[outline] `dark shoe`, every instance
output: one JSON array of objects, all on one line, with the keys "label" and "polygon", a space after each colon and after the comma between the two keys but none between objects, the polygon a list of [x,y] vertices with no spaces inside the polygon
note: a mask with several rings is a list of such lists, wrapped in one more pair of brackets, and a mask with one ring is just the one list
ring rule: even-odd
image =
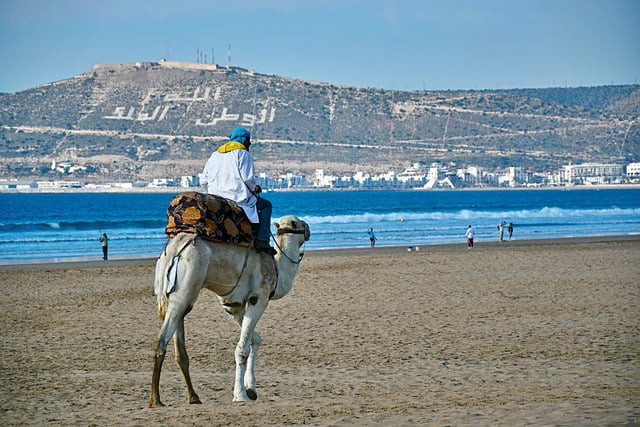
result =
[{"label": "dark shoe", "polygon": [[257,253],[266,253],[272,256],[273,256],[277,253],[275,249],[269,245],[270,244],[266,241],[260,240],[256,240],[254,243],[254,247]]}]

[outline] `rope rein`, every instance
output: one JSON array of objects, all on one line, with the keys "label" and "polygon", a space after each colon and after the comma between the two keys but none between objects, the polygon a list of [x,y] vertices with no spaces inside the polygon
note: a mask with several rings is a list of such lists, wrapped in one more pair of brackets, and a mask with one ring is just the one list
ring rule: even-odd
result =
[{"label": "rope rein", "polygon": [[[281,247],[278,243],[274,235],[270,231],[270,234],[276,246],[280,251],[281,254],[288,260],[294,264],[300,264],[304,256],[304,252],[300,253],[299,259],[297,261],[288,256]],[[287,234],[303,234],[306,232],[303,230],[294,230],[289,229],[285,230],[278,230],[276,235]],[[304,249],[304,243],[303,245],[303,251]]]},{"label": "rope rein", "polygon": [[244,259],[243,265],[239,275],[236,281],[231,290],[223,294],[218,295],[218,296],[223,297],[230,295],[236,288],[238,285],[242,277],[247,265],[249,257],[249,251],[252,249],[248,248],[247,249]]}]

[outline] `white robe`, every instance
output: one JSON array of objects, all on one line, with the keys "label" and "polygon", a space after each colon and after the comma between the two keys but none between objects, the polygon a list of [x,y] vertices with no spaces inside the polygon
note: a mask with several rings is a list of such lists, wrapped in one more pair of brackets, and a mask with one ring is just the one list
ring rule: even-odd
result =
[{"label": "white robe", "polygon": [[246,150],[238,149],[225,153],[214,152],[208,160],[200,177],[201,185],[206,188],[208,193],[230,199],[236,201],[243,209],[250,221],[255,224],[259,223],[256,205],[257,199],[253,192],[256,186],[254,164],[251,154]]}]

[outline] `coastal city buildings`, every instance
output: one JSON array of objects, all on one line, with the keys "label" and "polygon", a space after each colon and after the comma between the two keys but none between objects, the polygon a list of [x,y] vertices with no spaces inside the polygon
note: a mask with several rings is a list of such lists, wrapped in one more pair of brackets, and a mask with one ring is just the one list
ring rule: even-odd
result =
[{"label": "coastal city buildings", "polygon": [[[574,165],[565,165],[559,170],[538,172],[513,166],[500,170],[485,170],[475,166],[458,167],[453,164],[432,163],[428,165],[416,163],[398,173],[392,170],[384,173],[373,174],[361,171],[336,175],[325,169],[317,169],[312,177],[290,173],[274,176],[264,173],[256,176],[256,182],[265,190],[311,190],[316,189],[345,190],[438,189],[501,187],[518,188],[601,185],[636,184],[640,183],[640,163],[618,164],[589,163]],[[0,191],[26,191],[33,190],[46,191],[69,190],[77,189],[123,191],[138,189],[198,188],[200,184],[199,175],[189,176],[156,178],[149,182],[86,182],[79,180],[56,180],[52,181],[36,180],[0,179]],[[51,169],[66,171],[76,170],[71,162],[52,163]]]}]

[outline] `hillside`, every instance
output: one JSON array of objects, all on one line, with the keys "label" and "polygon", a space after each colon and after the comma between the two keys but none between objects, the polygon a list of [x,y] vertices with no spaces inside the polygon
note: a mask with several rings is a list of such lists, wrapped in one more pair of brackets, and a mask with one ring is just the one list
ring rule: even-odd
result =
[{"label": "hillside", "polygon": [[118,65],[98,65],[92,70],[72,78],[12,94],[0,94],[0,150],[6,174],[27,175],[46,173],[51,160],[70,160],[89,167],[83,174],[114,178],[131,179],[198,173],[212,149],[236,126],[251,128],[256,143],[252,146],[259,170],[274,172],[288,171],[309,173],[319,166],[338,171],[361,169],[379,171],[406,166],[414,162],[453,162],[490,167],[514,165],[538,168],[558,166],[568,161],[640,161],[640,85],[564,88],[469,91],[394,91],[340,86],[255,73],[241,68],[224,68],[213,65],[161,62]]}]

